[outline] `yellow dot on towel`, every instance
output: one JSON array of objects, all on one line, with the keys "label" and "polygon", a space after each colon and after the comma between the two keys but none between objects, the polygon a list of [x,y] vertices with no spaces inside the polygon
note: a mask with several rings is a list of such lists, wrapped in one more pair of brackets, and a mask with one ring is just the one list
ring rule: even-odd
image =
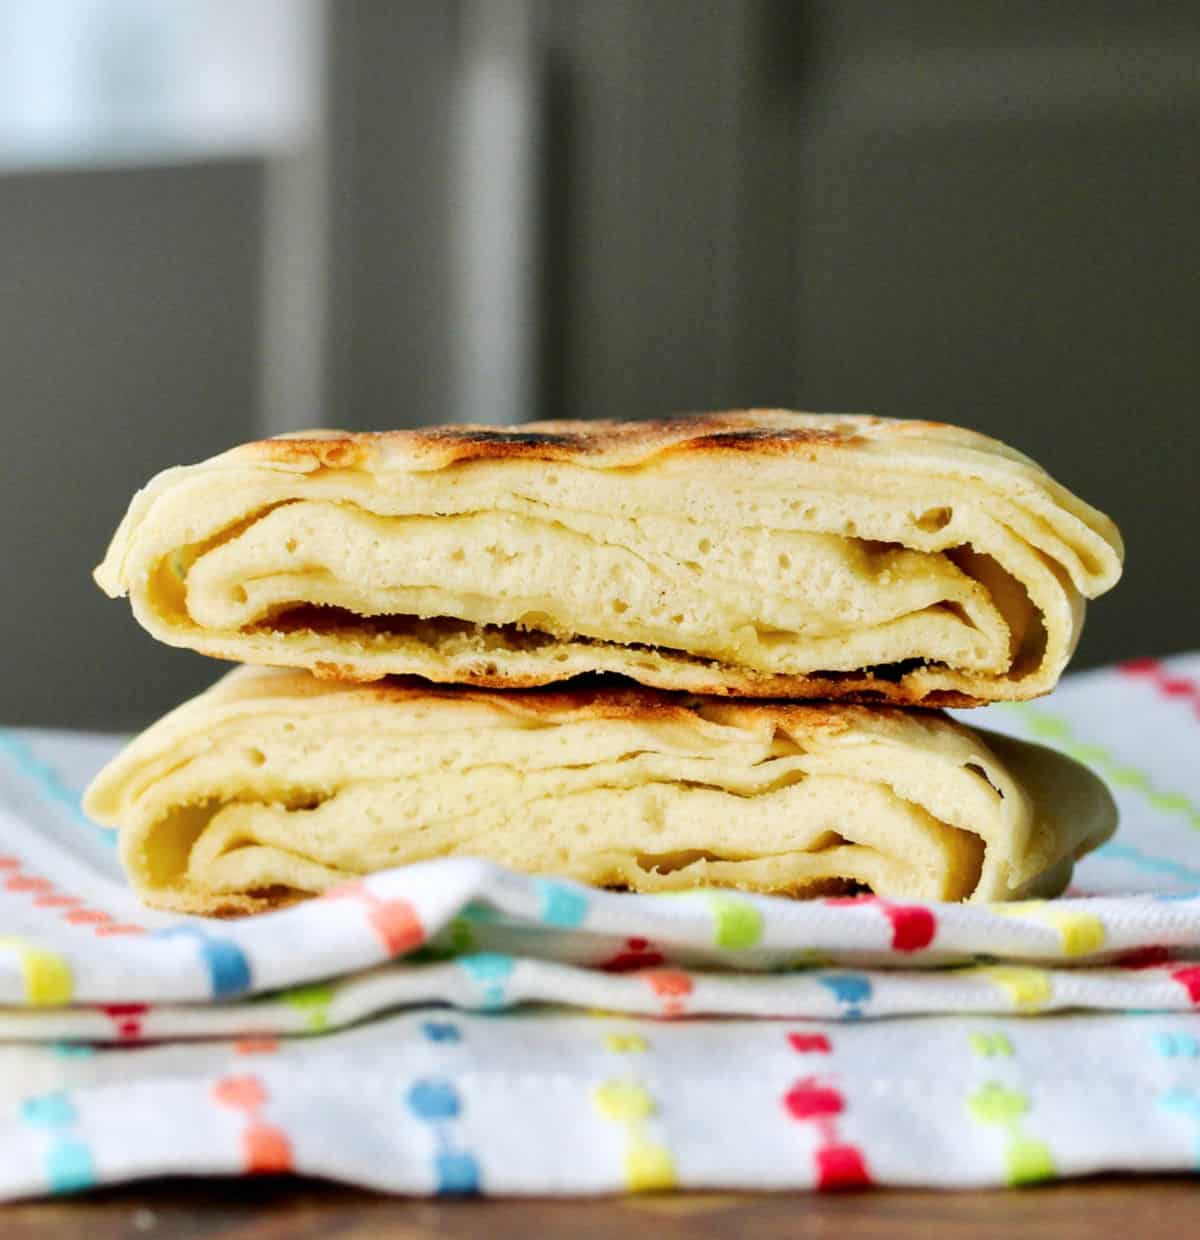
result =
[{"label": "yellow dot on towel", "polygon": [[969,1034],[969,1044],[974,1054],[986,1057],[1009,1057],[1013,1055],[1013,1049],[1010,1041],[1004,1033],[996,1032],[974,1031]]},{"label": "yellow dot on towel", "polygon": [[595,1088],[592,1093],[592,1104],[605,1119],[625,1123],[637,1123],[653,1114],[655,1107],[652,1097],[644,1087],[634,1082],[620,1081],[609,1081]]},{"label": "yellow dot on towel", "polygon": [[1052,909],[1047,909],[1044,914],[1045,919],[1057,928],[1062,939],[1064,953],[1069,956],[1090,954],[1102,949],[1105,942],[1105,927],[1099,919],[1091,915]]},{"label": "yellow dot on towel", "polygon": [[1056,1174],[1056,1168],[1050,1148],[1041,1141],[1018,1136],[1009,1146],[1005,1153],[1009,1183],[1015,1186],[1035,1183],[1053,1178]]},{"label": "yellow dot on towel", "polygon": [[1125,767],[1111,767],[1108,772],[1108,776],[1111,782],[1123,786],[1145,789],[1149,787],[1150,783],[1149,777],[1146,773],[1135,768]]},{"label": "yellow dot on towel", "polygon": [[0,947],[9,947],[15,949],[22,972],[27,1000],[32,1006],[56,1006],[70,1003],[73,991],[73,979],[69,965],[63,957],[26,940],[14,937],[0,938]]},{"label": "yellow dot on towel", "polygon": [[763,930],[763,918],[758,908],[748,902],[717,893],[707,894],[707,902],[714,920],[714,937],[716,946],[731,951],[745,950],[757,944],[761,938]]},{"label": "yellow dot on towel", "polygon": [[663,1146],[635,1138],[628,1147],[625,1154],[625,1175],[628,1188],[634,1192],[644,1192],[671,1189],[676,1186],[675,1168],[669,1151]]},{"label": "yellow dot on towel", "polygon": [[992,911],[999,915],[1014,918],[1026,918],[1055,929],[1060,937],[1064,954],[1070,956],[1090,954],[1103,948],[1106,936],[1105,927],[1099,919],[1092,915],[1048,906],[1045,901],[1024,901],[1011,904],[992,905]]},{"label": "yellow dot on towel", "polygon": [[1157,809],[1169,812],[1185,812],[1192,808],[1188,799],[1183,793],[1172,792],[1152,793],[1148,798],[1152,806]]},{"label": "yellow dot on towel", "polygon": [[1052,987],[1047,973],[1039,969],[1015,966],[986,966],[978,969],[978,974],[987,978],[1003,989],[1017,1009],[1027,1011],[1040,1009],[1048,1003],[1052,996]]},{"label": "yellow dot on towel", "polygon": [[647,1051],[647,1042],[641,1035],[634,1033],[611,1033],[605,1036],[605,1045],[608,1050],[618,1053],[637,1053]]}]

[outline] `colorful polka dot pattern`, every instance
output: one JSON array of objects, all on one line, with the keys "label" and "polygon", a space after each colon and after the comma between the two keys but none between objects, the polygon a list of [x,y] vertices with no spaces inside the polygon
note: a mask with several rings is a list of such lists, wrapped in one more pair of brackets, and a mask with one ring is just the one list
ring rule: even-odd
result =
[{"label": "colorful polka dot pattern", "polygon": [[[1138,763],[1099,724],[1097,711],[1073,707],[1061,694],[1050,707],[1017,705],[996,715],[1054,745],[1107,745],[1113,783],[1129,802],[1155,813],[1155,836],[1126,832],[1106,849],[1093,869],[1137,873],[1164,886],[1155,897],[1172,903],[1168,912],[1117,902],[1059,901],[958,908],[865,897],[787,905],[734,890],[691,893],[666,899],[617,895],[548,876],[499,875],[466,860],[429,863],[413,875],[397,870],[346,884],[323,900],[286,910],[277,917],[208,925],[190,919],[159,930],[163,916],[149,913],[144,927],[105,909],[102,885],[88,900],[74,893],[32,837],[14,842],[0,859],[0,918],[10,910],[11,937],[58,958],[71,978],[70,1002],[111,1005],[148,999],[121,986],[106,989],[102,939],[129,937],[119,948],[121,978],[162,978],[173,1002],[226,1001],[265,990],[303,989],[337,968],[336,938],[353,950],[354,969],[402,956],[424,966],[454,961],[457,985],[435,969],[426,973],[433,998],[500,1010],[521,1002],[560,998],[529,966],[542,961],[639,976],[586,1002],[671,1017],[719,1014],[735,997],[714,966],[768,979],[792,968],[807,971],[794,990],[805,1002],[778,1013],[855,1020],[920,1010],[922,1000],[899,974],[930,970],[927,1008],[944,1011],[951,994],[970,1010],[1053,1012],[1068,1003],[1140,1009],[1200,1007],[1200,900],[1174,889],[1191,874],[1200,890],[1200,862],[1189,866],[1183,849],[1163,855],[1171,829],[1194,850],[1190,828],[1176,801],[1148,799],[1147,790],[1200,797],[1182,766],[1176,784],[1154,762],[1154,749],[1141,746],[1149,783],[1128,777]],[[1059,966],[1108,961],[1154,944],[1160,917],[1173,918],[1172,957],[1122,1003]],[[1198,677],[1180,664],[1142,662],[1103,681],[1123,702],[1159,703],[1179,727]],[[0,1003],[57,1006],[66,992],[34,956],[24,956],[37,972],[30,986],[14,950],[0,949]],[[0,789],[44,785],[46,770],[69,766],[43,758],[53,747],[40,738],[33,745],[41,775],[7,769],[13,753],[0,745]],[[182,954],[155,950],[176,937],[190,939],[197,968],[181,968]],[[317,1008],[301,1021],[309,1032],[323,1027]],[[299,939],[318,945],[313,953],[292,950]],[[165,1020],[153,1012],[146,1019],[157,1035]],[[46,828],[58,838],[63,830],[61,813]],[[763,1004],[784,991],[764,988]],[[950,988],[944,969],[958,969]]]},{"label": "colorful polka dot pattern", "polygon": [[[0,741],[0,803],[8,830],[0,863],[0,1064],[18,1092],[0,1122],[9,1155],[0,1166],[0,1196],[77,1190],[118,1177],[180,1170],[179,1143],[206,1169],[349,1175],[409,1193],[640,1191],[678,1186],[847,1188],[875,1183],[1025,1184],[1112,1168],[1200,1171],[1200,860],[1195,851],[1200,772],[1166,756],[1200,744],[1200,664],[1143,662],[1098,680],[1089,706],[1069,697],[999,710],[987,721],[1074,753],[1109,780],[1125,815],[1120,836],[1079,868],[1080,889],[1140,897],[953,907],[865,897],[791,904],[726,890],[659,899],[595,891],[561,879],[500,873],[464,860],[378,875],[274,916],[220,924],[129,912],[91,837],[66,866],[74,793],[49,741],[32,740],[33,768]],[[48,806],[43,833],[22,830],[14,805],[30,806],[38,787]],[[145,977],[171,989],[171,1002],[148,1003]],[[735,1133],[713,1161],[712,1131]],[[1124,732],[1104,693],[1137,724]],[[335,977],[341,949],[356,974]],[[737,1021],[747,1012],[786,1020]],[[976,1013],[906,1019],[913,1013]],[[522,1018],[496,1018],[522,1004]]]},{"label": "colorful polka dot pattern", "polygon": [[282,992],[277,996],[280,1001],[299,1015],[303,1022],[303,1032],[321,1032],[329,1026],[330,1008],[335,996],[334,988],[326,983],[295,988]]},{"label": "colorful polka dot pattern", "polygon": [[1098,953],[1104,948],[1106,935],[1103,923],[1093,915],[1056,907],[1044,901],[1025,901],[1009,904],[994,904],[992,910],[1002,916],[1031,921],[1047,926],[1058,934],[1063,955],[1069,958]]},{"label": "colorful polka dot pattern", "polygon": [[106,911],[92,906],[81,897],[60,891],[53,882],[43,876],[31,873],[17,856],[5,855],[0,857],[0,872],[3,876],[2,886],[4,891],[28,897],[36,908],[58,911],[63,922],[70,926],[86,928],[100,938],[121,935],[139,935],[145,932],[140,924],[119,921]]},{"label": "colorful polka dot pattern", "polygon": [[871,999],[874,989],[870,979],[861,973],[830,973],[817,975],[816,981],[831,994],[840,1007],[840,1014],[844,1019],[857,1020],[863,1016],[865,1006]]},{"label": "colorful polka dot pattern", "polygon": [[[434,1143],[432,1156],[433,1190],[439,1196],[475,1195],[483,1191],[482,1171],[477,1157],[463,1145],[457,1134],[457,1126],[464,1113],[465,1105],[459,1085],[449,1077],[429,1076],[413,1081],[404,1092],[404,1103],[410,1114],[428,1128]],[[444,1021],[430,1022],[421,1023],[420,1030],[430,1043],[442,1048],[458,1048],[463,1042],[461,1027],[453,1022]]]},{"label": "colorful polka dot pattern", "polygon": [[843,898],[830,898],[823,902],[829,907],[862,907],[876,909],[885,917],[890,929],[890,947],[895,951],[904,953],[917,952],[933,946],[937,931],[936,913],[930,907],[897,904],[872,896],[867,895]]},{"label": "colorful polka dot pattern", "polygon": [[424,942],[425,934],[416,910],[410,900],[387,898],[377,895],[365,881],[358,880],[339,885],[324,894],[323,899],[355,901],[365,906],[367,923],[391,956],[403,955],[413,951]]},{"label": "colorful polka dot pattern", "polygon": [[268,1092],[257,1076],[229,1076],[219,1080],[212,1086],[212,1098],[219,1105],[238,1113],[242,1119],[240,1138],[242,1170],[247,1174],[283,1173],[294,1169],[291,1141],[283,1130],[263,1120],[262,1113],[268,1101]]},{"label": "colorful polka dot pattern", "polygon": [[515,967],[515,960],[510,956],[497,953],[479,953],[458,958],[457,965],[471,983],[472,1005],[486,1010],[507,1007],[510,1001],[507,990]]},{"label": "colorful polka dot pattern", "polygon": [[[405,1192],[444,1195],[544,1191],[658,1191],[681,1187],[807,1187],[822,1191],[919,1182],[1026,1185],[1102,1169],[1140,1165],[1128,1151],[1144,1151],[1146,1170],[1200,1169],[1200,1037],[1186,1018],[1065,1018],[1059,1038],[1065,1054],[1056,1062],[1041,1021],[944,1019],[844,1025],[813,1021],[787,1028],[770,1021],[667,1024],[623,1017],[598,1024],[559,1014],[517,1022],[427,1010],[386,1017],[372,1038],[370,1026],[318,1040],[247,1036],[235,1041],[170,1048],[133,1097],[149,1108],[140,1122],[109,1123],[117,1064],[150,1065],[169,1048],[128,1054],[66,1043],[28,1052],[44,1057],[36,1071],[62,1080],[21,1098],[12,1116],[22,1135],[16,1161],[26,1168],[20,1191],[71,1192],[129,1173],[148,1174],[167,1123],[184,1132],[206,1169],[250,1175],[291,1171],[354,1176]],[[296,1131],[289,1123],[298,1096],[304,1105],[303,1165]],[[181,1169],[166,1145],[160,1170]],[[0,1195],[8,1191],[10,1158],[0,1169]],[[347,1102],[362,1125],[346,1125]],[[714,1131],[738,1134],[714,1145]],[[325,1112],[338,1127],[321,1130]],[[114,1021],[140,1016],[114,1011]]]},{"label": "colorful polka dot pattern", "polygon": [[195,943],[198,956],[208,975],[212,997],[220,999],[241,995],[251,990],[253,982],[252,972],[248,957],[232,937],[212,931],[194,923],[186,923],[155,932],[153,937],[159,940],[185,940]]},{"label": "colorful polka dot pattern", "polygon": [[652,1124],[657,1111],[655,1100],[644,1084],[635,1080],[615,1078],[596,1086],[591,1095],[592,1106],[598,1115],[622,1129],[624,1145],[622,1159],[625,1186],[631,1192],[659,1191],[675,1187],[677,1180],[675,1166],[669,1149],[652,1135]]},{"label": "colorful polka dot pattern", "polygon": [[969,1115],[978,1124],[998,1128],[1002,1134],[1008,1182],[1013,1185],[1029,1184],[1052,1178],[1055,1173],[1053,1158],[1046,1144],[1025,1134],[1024,1117],[1030,1106],[1028,1095],[990,1080],[976,1089],[968,1099]]},{"label": "colorful polka dot pattern", "polygon": [[990,1075],[992,1061],[1013,1060],[1016,1053],[1009,1037],[1002,1032],[977,1031],[968,1035],[972,1053],[989,1064],[989,1075],[970,1092],[966,1103],[968,1115],[976,1125],[997,1132],[1000,1136],[1007,1182],[1014,1186],[1034,1183],[1053,1178],[1056,1173],[1054,1158],[1048,1145],[1028,1131],[1032,1102],[1027,1092]]},{"label": "colorful polka dot pattern", "polygon": [[[1158,1104],[1164,1112],[1189,1124],[1194,1130],[1194,1166],[1200,1170],[1200,1071],[1196,1072],[1194,1084],[1174,1084],[1158,1096]],[[1200,1069],[1200,1038],[1191,1034],[1174,1031],[1157,1031],[1151,1035],[1151,1046],[1156,1054],[1166,1060],[1177,1061]]]},{"label": "colorful polka dot pattern", "polygon": [[[794,1081],[783,1098],[784,1109],[792,1119],[811,1129],[816,1139],[813,1161],[815,1187],[821,1190],[864,1187],[872,1183],[865,1154],[859,1146],[845,1140],[839,1133],[840,1120],[847,1109],[846,1097],[833,1077],[826,1075],[807,1075]],[[790,1033],[787,1038],[790,1048],[802,1056],[833,1054],[834,1047],[828,1036],[805,1033]]]}]

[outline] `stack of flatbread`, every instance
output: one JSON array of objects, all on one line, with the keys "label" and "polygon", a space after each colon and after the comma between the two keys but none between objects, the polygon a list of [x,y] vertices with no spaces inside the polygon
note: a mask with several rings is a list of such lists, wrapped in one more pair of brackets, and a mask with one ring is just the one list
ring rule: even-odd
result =
[{"label": "stack of flatbread", "polygon": [[1030,698],[1054,687],[1079,638],[1085,603],[1118,581],[1123,550],[1116,526],[1019,453],[976,432],[934,423],[754,410],[644,423],[534,423],[515,428],[455,427],[368,434],[317,432],[244,445],[203,463],[162,472],[136,495],[95,577],[110,596],[128,595],[138,621],[159,640],[245,665],[147,729],[95,779],[84,804],[95,819],[120,829],[120,853],[136,890],[152,905],[210,915],[262,911],[388,866],[447,856],[480,856],[526,871],[648,893],[718,886],[801,896],[872,892],[884,897],[995,901],[1058,893],[1077,858],[1112,834],[1116,812],[1100,780],[1059,753],[963,727],[937,709]]}]

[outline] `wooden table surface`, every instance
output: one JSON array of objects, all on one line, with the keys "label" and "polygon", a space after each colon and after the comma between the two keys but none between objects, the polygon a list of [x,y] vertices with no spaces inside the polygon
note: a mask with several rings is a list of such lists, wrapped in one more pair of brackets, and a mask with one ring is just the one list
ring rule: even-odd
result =
[{"label": "wooden table surface", "polygon": [[1011,1240],[1018,1228],[1022,1240],[1073,1240],[1101,1236],[1117,1240],[1200,1236],[1200,1185],[1192,1178],[1103,1179],[1031,1189],[976,1192],[867,1192],[852,1194],[682,1194],[615,1199],[432,1202],[390,1198],[316,1182],[289,1178],[244,1180],[176,1180],[101,1191],[83,1197],[0,1207],[0,1235],[6,1240],[144,1240],[145,1236],[163,1240],[298,1240],[311,1237],[364,1240],[369,1237],[452,1240],[483,1236],[496,1240],[571,1236],[573,1240],[597,1240],[629,1230],[661,1240],[733,1237],[739,1240],[813,1236],[841,1240]]}]

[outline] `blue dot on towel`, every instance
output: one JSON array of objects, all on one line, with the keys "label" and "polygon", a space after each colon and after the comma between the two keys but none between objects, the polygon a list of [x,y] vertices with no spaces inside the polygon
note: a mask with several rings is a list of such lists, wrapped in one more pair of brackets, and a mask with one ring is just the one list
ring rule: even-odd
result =
[{"label": "blue dot on towel", "polygon": [[534,881],[540,903],[540,918],[546,924],[563,928],[573,928],[579,926],[587,916],[588,900],[582,892],[561,882],[540,878]]},{"label": "blue dot on towel", "polygon": [[480,1192],[480,1175],[478,1163],[474,1156],[467,1151],[438,1151],[434,1159],[435,1190],[438,1195],[472,1195]]},{"label": "blue dot on towel", "polygon": [[65,1093],[55,1092],[26,1098],[21,1105],[21,1118],[29,1124],[47,1127],[56,1127],[73,1123],[76,1117],[75,1107]]},{"label": "blue dot on towel", "polygon": [[431,1122],[453,1119],[460,1113],[461,1105],[458,1093],[452,1082],[442,1079],[427,1079],[414,1083],[409,1089],[406,1096],[407,1105],[418,1118]]},{"label": "blue dot on towel", "polygon": [[457,1025],[447,1022],[424,1021],[420,1026],[421,1031],[429,1041],[437,1043],[459,1043],[462,1039],[461,1031]]},{"label": "blue dot on towel", "polygon": [[90,1153],[87,1146],[77,1140],[66,1138],[57,1142],[47,1153],[47,1172],[51,1189],[54,1193],[65,1193],[79,1191],[95,1186],[96,1178]]}]

